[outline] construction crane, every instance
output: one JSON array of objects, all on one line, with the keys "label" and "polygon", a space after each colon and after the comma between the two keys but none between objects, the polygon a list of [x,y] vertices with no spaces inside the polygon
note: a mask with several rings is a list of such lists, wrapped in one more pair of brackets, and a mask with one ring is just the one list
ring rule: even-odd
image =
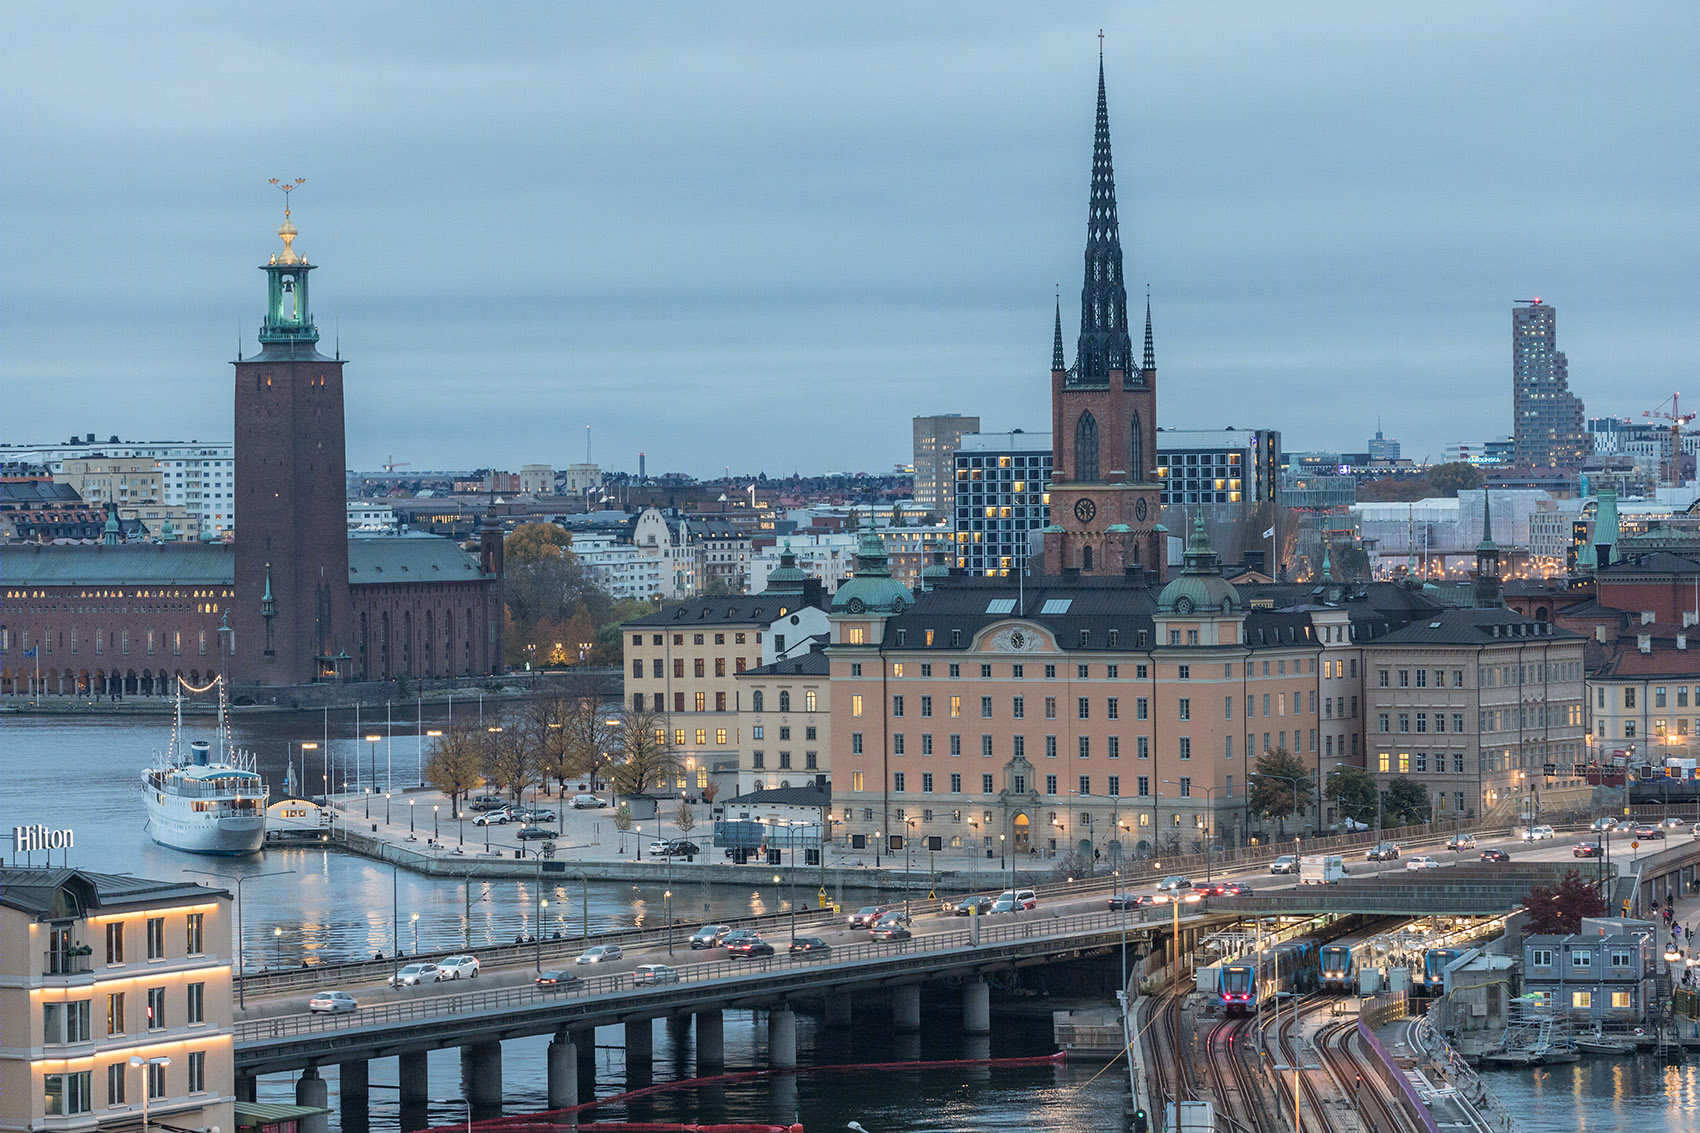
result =
[{"label": "construction crane", "polygon": [[402,461],[395,461],[392,453],[388,460],[380,465],[386,472],[393,473],[396,468],[410,466],[412,462]]},{"label": "construction crane", "polygon": [[[1669,485],[1675,487],[1680,485],[1681,457],[1681,428],[1696,418],[1696,413],[1681,414],[1679,403],[1680,393],[1674,393],[1671,397],[1652,410],[1643,412],[1643,416],[1670,422],[1670,437],[1667,448]],[[1666,404],[1671,408],[1665,412]]]}]

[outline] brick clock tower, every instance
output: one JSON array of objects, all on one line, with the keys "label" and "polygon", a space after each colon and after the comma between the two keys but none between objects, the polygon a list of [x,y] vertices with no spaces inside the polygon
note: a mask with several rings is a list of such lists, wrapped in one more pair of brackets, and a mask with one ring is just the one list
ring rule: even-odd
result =
[{"label": "brick clock tower", "polygon": [[235,493],[240,525],[235,544],[235,598],[231,617],[236,666],[247,681],[270,685],[301,684],[347,676],[351,602],[346,516],[343,362],[317,352],[318,333],[308,304],[310,263],[292,246],[297,235],[287,209],[278,234],[284,245],[262,269],[267,276],[267,307],[257,356],[235,361]]},{"label": "brick clock tower", "polygon": [[1059,302],[1056,317],[1052,355],[1053,471],[1050,494],[1050,524],[1045,533],[1045,563],[1049,574],[1073,569],[1086,576],[1121,576],[1136,567],[1159,579],[1163,568],[1164,530],[1159,522],[1161,488],[1155,481],[1156,373],[1149,301],[1147,305],[1142,365],[1133,362],[1116,206],[1103,65],[1100,61],[1088,231],[1077,355],[1072,370],[1066,364]]}]

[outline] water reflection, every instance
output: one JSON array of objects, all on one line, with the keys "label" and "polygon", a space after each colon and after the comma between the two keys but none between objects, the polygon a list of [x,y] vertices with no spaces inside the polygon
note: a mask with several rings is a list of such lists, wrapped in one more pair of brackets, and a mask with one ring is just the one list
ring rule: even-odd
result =
[{"label": "water reflection", "polygon": [[1516,1114],[1524,1133],[1556,1133],[1575,1130],[1583,1133],[1660,1128],[1671,1133],[1700,1133],[1700,1071],[1693,1065],[1666,1066],[1654,1056],[1632,1058],[1595,1058],[1572,1064],[1524,1070],[1483,1070],[1482,1079],[1510,1112]]}]

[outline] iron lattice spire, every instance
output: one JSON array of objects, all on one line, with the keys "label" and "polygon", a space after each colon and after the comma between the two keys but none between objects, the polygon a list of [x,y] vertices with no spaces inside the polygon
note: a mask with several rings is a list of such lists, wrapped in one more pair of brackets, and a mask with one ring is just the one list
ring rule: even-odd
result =
[{"label": "iron lattice spire", "polygon": [[1144,344],[1142,371],[1148,374],[1155,372],[1155,360],[1150,295],[1148,290],[1146,298],[1146,310]]},{"label": "iron lattice spire", "polygon": [[1063,343],[1063,336],[1060,312],[1060,295],[1057,300],[1054,329],[1052,371],[1057,372],[1063,371],[1067,368]]},{"label": "iron lattice spire", "polygon": [[1126,371],[1131,364],[1132,348],[1127,326],[1127,306],[1117,214],[1103,62],[1101,57],[1098,81],[1096,119],[1082,303],[1081,325],[1077,353],[1077,380],[1084,384],[1107,384],[1111,370]]}]

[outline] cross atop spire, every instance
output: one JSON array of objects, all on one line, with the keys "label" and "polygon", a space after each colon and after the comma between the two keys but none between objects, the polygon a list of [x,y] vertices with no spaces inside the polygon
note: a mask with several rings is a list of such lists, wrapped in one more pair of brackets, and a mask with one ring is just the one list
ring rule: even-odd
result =
[{"label": "cross atop spire", "polygon": [[1127,372],[1131,366],[1132,345],[1127,328],[1126,300],[1108,120],[1104,65],[1101,55],[1098,82],[1095,131],[1081,315],[1075,381],[1079,385],[1108,386],[1111,371]]}]

